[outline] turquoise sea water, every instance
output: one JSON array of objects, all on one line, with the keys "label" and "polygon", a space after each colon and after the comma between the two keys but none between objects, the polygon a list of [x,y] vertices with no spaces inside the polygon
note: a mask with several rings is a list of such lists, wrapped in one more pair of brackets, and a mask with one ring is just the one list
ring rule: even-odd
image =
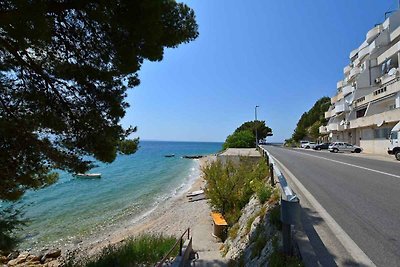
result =
[{"label": "turquoise sea water", "polygon": [[[222,143],[176,142],[142,141],[139,150],[133,155],[126,156],[120,155],[112,164],[101,164],[90,171],[94,173],[102,173],[102,179],[83,179],[77,178],[67,173],[61,173],[59,181],[52,186],[36,191],[27,192],[21,201],[25,215],[30,221],[21,233],[23,238],[21,249],[31,248],[35,249],[47,246],[59,246],[64,244],[78,242],[83,238],[88,237],[103,229],[135,218],[139,218],[156,207],[158,203],[182,192],[199,175],[198,161],[180,158],[184,155],[211,154],[218,152],[222,148]],[[169,158],[163,156],[169,154],[175,154],[175,157]]]}]

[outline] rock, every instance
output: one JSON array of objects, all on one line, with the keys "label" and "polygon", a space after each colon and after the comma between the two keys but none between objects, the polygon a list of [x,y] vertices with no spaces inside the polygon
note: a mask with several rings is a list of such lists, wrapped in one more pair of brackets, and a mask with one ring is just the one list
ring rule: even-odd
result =
[{"label": "rock", "polygon": [[0,263],[7,263],[8,262],[8,258],[5,256],[0,256]]},{"label": "rock", "polygon": [[27,256],[26,261],[29,262],[39,262],[41,258],[38,256],[30,254],[30,255]]},{"label": "rock", "polygon": [[8,261],[12,260],[17,258],[19,254],[19,251],[14,251],[10,253],[10,255],[9,253],[7,257]]},{"label": "rock", "polygon": [[58,258],[61,254],[61,250],[59,249],[52,249],[45,253],[46,254],[42,257],[42,260],[44,256],[45,260],[46,259],[49,258]]},{"label": "rock", "polygon": [[57,267],[61,266],[60,262],[57,260],[53,260],[45,264],[46,267]]}]

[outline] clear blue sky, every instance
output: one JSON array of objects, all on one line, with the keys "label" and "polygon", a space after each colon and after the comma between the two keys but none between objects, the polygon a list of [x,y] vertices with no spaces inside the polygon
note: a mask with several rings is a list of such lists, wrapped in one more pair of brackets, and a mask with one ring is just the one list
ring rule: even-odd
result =
[{"label": "clear blue sky", "polygon": [[343,68],[349,61],[348,54],[363,42],[366,32],[376,24],[384,21],[384,12],[398,8],[396,0],[339,0],[321,1],[317,0],[241,1],[190,0],[185,2],[195,10],[200,34],[198,38],[193,42],[165,51],[164,60],[160,62],[145,62],[139,74],[141,85],[129,91],[127,99],[131,106],[122,122],[124,126],[131,125],[138,126],[137,136],[144,140],[209,141],[222,141],[242,123],[254,119],[254,106],[259,104],[258,119],[263,120],[273,129],[274,135],[269,141],[278,142],[290,137],[302,113],[310,109],[316,100],[323,96],[331,96],[335,93],[337,81],[343,78]]}]

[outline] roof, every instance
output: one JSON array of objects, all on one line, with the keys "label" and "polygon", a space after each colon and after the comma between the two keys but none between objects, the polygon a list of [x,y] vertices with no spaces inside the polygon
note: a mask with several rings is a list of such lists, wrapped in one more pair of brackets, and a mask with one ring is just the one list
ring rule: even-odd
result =
[{"label": "roof", "polygon": [[261,157],[260,153],[254,148],[228,148],[228,149],[223,152],[224,153],[219,154],[219,156],[238,156],[257,157]]}]

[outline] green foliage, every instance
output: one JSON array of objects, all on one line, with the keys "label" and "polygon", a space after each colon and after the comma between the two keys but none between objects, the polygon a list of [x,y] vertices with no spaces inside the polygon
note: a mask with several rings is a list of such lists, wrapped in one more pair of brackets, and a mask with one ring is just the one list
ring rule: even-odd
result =
[{"label": "green foliage", "polygon": [[[174,245],[177,240],[175,237],[167,237],[152,235],[142,235],[125,241],[122,245],[107,246],[95,259],[81,258],[77,259],[73,258],[67,259],[66,267],[78,266],[81,267],[109,267],[152,266],[164,257]],[[179,247],[178,245],[172,255],[173,256],[177,256]]]},{"label": "green foliage", "polygon": [[257,136],[259,140],[266,138],[268,136],[272,135],[272,129],[265,125],[265,121],[250,121],[244,123],[235,130],[233,134],[229,135],[223,145],[223,149],[232,148],[251,148],[255,147],[256,130],[257,128]]},{"label": "green foliage", "polygon": [[176,48],[179,44],[190,42],[198,36],[198,27],[196,23],[194,11],[185,4],[167,0],[127,0],[91,1],[87,0],[31,1],[8,0],[1,3],[0,12],[0,199],[17,200],[27,189],[41,187],[55,181],[49,174],[54,167],[70,172],[85,172],[93,166],[91,162],[83,159],[92,156],[97,160],[110,163],[114,160],[119,149],[124,154],[136,152],[137,140],[120,143],[137,130],[133,127],[125,129],[121,126],[120,121],[129,105],[125,100],[127,89],[139,85],[138,71],[145,60],[154,61],[162,61],[165,48]]},{"label": "green foliage", "polygon": [[136,139],[128,140],[123,140],[119,142],[118,149],[119,150],[121,154],[125,154],[127,155],[132,154],[136,152],[139,146],[139,138],[134,138]]},{"label": "green foliage", "polygon": [[218,160],[203,168],[204,177],[208,184],[205,192],[212,206],[224,215],[229,224],[232,225],[237,222],[241,214],[241,210],[248,202],[252,194],[255,192],[252,188],[251,183],[257,181],[264,181],[268,174],[268,169],[264,159],[262,159],[256,163],[247,158],[240,158],[238,165],[229,161],[224,164],[219,160]]},{"label": "green foliage", "polygon": [[304,267],[304,263],[299,259],[293,256],[287,256],[281,252],[280,253],[278,246],[277,239],[275,236],[272,241],[273,251],[269,257],[268,266],[275,267],[283,267],[281,266],[290,267]]},{"label": "green foliage", "polygon": [[247,131],[247,130],[251,131],[254,137],[256,136],[256,129],[257,131],[257,135],[258,139],[263,139],[267,137],[268,136],[272,136],[272,130],[270,127],[266,126],[265,121],[261,121],[257,120],[258,121],[249,121],[244,123],[235,130],[235,134],[237,132],[243,131]]},{"label": "green foliage", "polygon": [[254,180],[256,181],[252,181],[251,186],[253,191],[257,193],[256,194],[260,202],[263,204],[271,197],[273,189],[269,184],[268,185],[264,179],[264,181]]},{"label": "green foliage", "polygon": [[242,131],[236,132],[231,135],[228,136],[224,144],[223,145],[223,149],[232,148],[250,148],[255,147],[255,138],[250,130],[244,130]]},{"label": "green foliage", "polygon": [[271,224],[275,226],[277,229],[281,231],[282,229],[282,223],[280,219],[280,206],[278,205],[271,209],[270,214],[269,220]]},{"label": "green foliage", "polygon": [[13,208],[13,206],[10,206],[4,209],[0,209],[0,256],[2,251],[5,254],[12,251],[16,246],[19,240],[15,234],[15,230],[17,230],[24,225],[26,221],[22,220],[20,211]]},{"label": "green foliage", "polygon": [[230,229],[229,227],[228,234],[229,238],[233,240],[236,238],[240,227],[241,226],[237,223],[235,223]]},{"label": "green foliage", "polygon": [[298,122],[291,139],[295,142],[298,142],[306,137],[310,138],[315,139],[319,136],[319,126],[326,123],[326,121],[324,117],[324,113],[329,109],[330,103],[330,97],[322,97],[321,99],[317,100],[313,107],[307,112],[303,113],[299,121]]}]

